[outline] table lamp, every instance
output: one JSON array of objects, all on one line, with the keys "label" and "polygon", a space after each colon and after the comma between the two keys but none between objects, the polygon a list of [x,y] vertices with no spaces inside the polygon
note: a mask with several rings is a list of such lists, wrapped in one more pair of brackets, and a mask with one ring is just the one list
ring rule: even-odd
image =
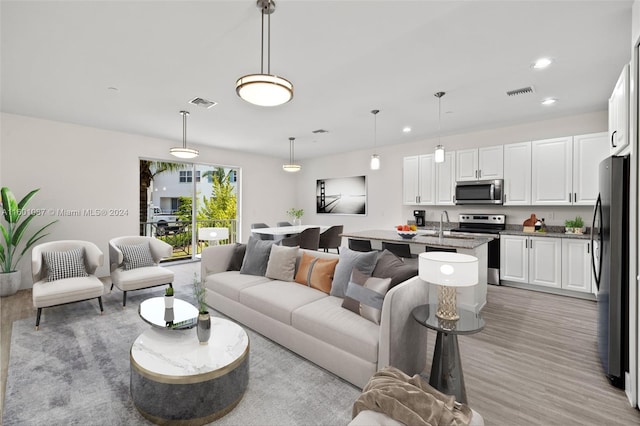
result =
[{"label": "table lamp", "polygon": [[224,240],[229,238],[229,232],[228,228],[204,227],[198,229],[198,240],[209,241],[209,245],[213,240],[217,244],[219,240]]},{"label": "table lamp", "polygon": [[446,320],[455,320],[459,319],[456,309],[456,287],[464,287],[476,285],[478,282],[478,259],[474,256],[458,253],[433,251],[435,252],[424,252],[419,255],[419,277],[424,281],[438,285],[438,305],[436,317]]}]

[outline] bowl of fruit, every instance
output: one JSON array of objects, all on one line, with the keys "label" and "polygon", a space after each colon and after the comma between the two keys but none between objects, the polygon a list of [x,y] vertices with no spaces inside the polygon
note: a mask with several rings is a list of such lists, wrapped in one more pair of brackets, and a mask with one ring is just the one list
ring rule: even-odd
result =
[{"label": "bowl of fruit", "polygon": [[417,234],[417,229],[416,225],[398,225],[396,228],[397,234],[404,239],[410,239],[414,238]]}]

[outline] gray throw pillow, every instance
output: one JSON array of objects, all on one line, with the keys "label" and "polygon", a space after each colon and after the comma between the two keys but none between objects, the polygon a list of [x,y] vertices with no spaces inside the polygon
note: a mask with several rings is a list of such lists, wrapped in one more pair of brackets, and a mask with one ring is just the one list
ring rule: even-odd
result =
[{"label": "gray throw pillow", "polygon": [[378,251],[364,252],[360,252],[351,250],[347,247],[341,247],[339,261],[335,269],[330,295],[343,298],[345,295],[346,290],[352,271],[357,269],[366,275],[371,275],[375,266],[378,254]]},{"label": "gray throw pillow", "polygon": [[388,250],[384,250],[380,255],[372,274],[373,277],[384,278],[391,278],[391,288],[408,279],[418,275],[418,268],[417,263],[407,263]]},{"label": "gray throw pillow", "polygon": [[391,282],[391,278],[381,278],[371,277],[362,273],[356,269],[354,269],[351,276],[342,305],[342,307],[347,309],[377,324],[380,324],[383,301]]},{"label": "gray throw pillow", "polygon": [[235,243],[234,251],[228,267],[227,271],[240,271],[245,256],[246,250],[246,244],[239,243]]},{"label": "gray throw pillow", "polygon": [[247,244],[246,253],[240,270],[240,274],[254,275],[259,276],[265,276],[270,253],[271,251],[271,247],[274,243],[274,241],[265,240],[261,240],[251,236]]},{"label": "gray throw pillow", "polygon": [[265,276],[269,278],[288,282],[293,281],[294,278],[296,261],[298,250],[298,246],[290,247],[272,244]]},{"label": "gray throw pillow", "polygon": [[155,266],[155,262],[152,256],[148,242],[142,242],[144,243],[133,245],[118,245],[118,249],[120,249],[123,255],[124,270],[130,270],[143,267]]},{"label": "gray throw pillow", "polygon": [[84,250],[82,247],[65,251],[43,252],[42,254],[47,272],[47,281],[52,281],[69,278],[78,277],[87,277],[88,275],[85,267],[84,258]]}]

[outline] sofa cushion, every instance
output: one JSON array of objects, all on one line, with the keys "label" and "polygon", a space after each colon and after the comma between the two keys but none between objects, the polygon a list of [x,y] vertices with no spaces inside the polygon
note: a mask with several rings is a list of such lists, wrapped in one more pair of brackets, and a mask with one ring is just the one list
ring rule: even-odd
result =
[{"label": "sofa cushion", "polygon": [[368,361],[376,363],[378,359],[379,326],[368,320],[341,307],[342,299],[335,297],[329,296],[300,307],[292,313],[292,326],[301,331]]},{"label": "sofa cushion", "polygon": [[256,285],[270,282],[270,279],[265,277],[250,275],[243,275],[238,272],[240,271],[228,271],[209,275],[204,280],[204,286],[209,289],[226,297],[235,301],[238,301],[240,292],[246,288]]},{"label": "sofa cushion", "polygon": [[388,250],[384,250],[379,256],[374,269],[371,275],[374,277],[383,278],[391,278],[391,283],[390,288],[413,277],[418,275],[418,267],[417,263],[411,262],[406,262]]},{"label": "sofa cushion", "polygon": [[268,282],[256,285],[246,288],[239,293],[239,302],[246,306],[288,325],[291,325],[291,313],[296,309],[319,299],[329,297],[324,293],[315,289],[297,284],[293,282],[275,281]]},{"label": "sofa cushion", "polygon": [[246,244],[236,243],[234,249],[227,271],[240,271],[245,256],[246,250]]},{"label": "sofa cushion", "polygon": [[102,296],[104,292],[104,284],[94,275],[85,277],[76,277],[56,280],[54,284],[43,281],[36,282],[33,286],[32,293],[33,305],[37,308],[42,308],[67,303],[88,299],[95,298]]},{"label": "sofa cushion", "polygon": [[378,251],[364,252],[360,252],[352,250],[344,246],[340,252],[339,261],[336,267],[330,295],[343,298],[353,269],[356,268],[366,275],[371,275],[376,263],[378,254]]},{"label": "sofa cushion", "polygon": [[274,241],[261,240],[252,236],[248,240],[246,251],[240,272],[242,274],[261,276],[265,275],[271,248],[274,243]]},{"label": "sofa cushion", "polygon": [[112,282],[122,291],[131,291],[146,288],[157,285],[173,283],[174,277],[174,272],[164,267],[156,266],[149,266],[147,267],[142,267],[129,270],[124,270],[124,268],[118,268],[111,273]]},{"label": "sofa cushion", "polygon": [[377,324],[380,324],[382,306],[384,298],[389,288],[391,282],[391,278],[381,278],[371,277],[362,273],[356,269],[354,269],[346,291],[345,298],[341,306]]},{"label": "sofa cushion", "polygon": [[324,259],[316,257],[304,252],[299,263],[297,272],[295,278],[296,282],[319,290],[329,294],[331,289],[334,274],[338,259]]},{"label": "sofa cushion", "polygon": [[54,281],[68,278],[79,277],[87,277],[88,275],[85,267],[84,258],[84,250],[81,246],[77,248],[65,251],[58,251],[42,252],[43,259],[46,266],[47,274],[47,281]]},{"label": "sofa cushion", "polygon": [[140,244],[126,245],[118,245],[118,249],[123,253],[123,263],[125,271],[143,267],[154,266],[155,264],[148,241]]},{"label": "sofa cushion", "polygon": [[293,281],[294,278],[298,247],[289,247],[272,244],[265,276],[273,279],[285,281]]}]

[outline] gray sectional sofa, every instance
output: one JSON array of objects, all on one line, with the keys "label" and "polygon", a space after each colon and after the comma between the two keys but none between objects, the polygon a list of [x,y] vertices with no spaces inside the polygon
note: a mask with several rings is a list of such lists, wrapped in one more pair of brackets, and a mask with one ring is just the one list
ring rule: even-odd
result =
[{"label": "gray sectional sofa", "polygon": [[[410,314],[416,305],[428,303],[428,285],[417,277],[410,278],[391,288],[383,298],[380,325],[342,307],[344,299],[296,282],[273,279],[258,275],[252,275],[229,269],[231,262],[237,262],[237,244],[207,247],[202,251],[201,277],[206,289],[206,302],[211,307],[361,388],[365,385],[375,372],[388,365],[396,367],[410,375],[422,372],[426,362],[426,328],[419,325]],[[341,259],[342,255],[300,249],[297,254],[296,271],[304,252],[321,259]]]}]

